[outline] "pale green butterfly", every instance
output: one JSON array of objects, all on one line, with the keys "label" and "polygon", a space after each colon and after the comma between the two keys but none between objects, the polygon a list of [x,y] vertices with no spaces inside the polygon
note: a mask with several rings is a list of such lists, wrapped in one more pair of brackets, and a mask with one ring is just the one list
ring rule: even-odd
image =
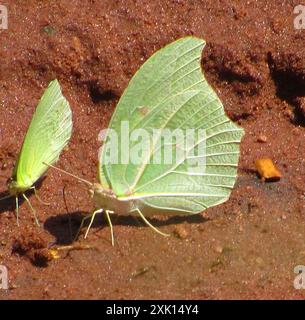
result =
[{"label": "pale green butterfly", "polygon": [[52,164],[57,161],[61,152],[68,142],[71,136],[72,130],[72,113],[68,102],[62,94],[58,80],[52,80],[49,84],[40,100],[32,119],[25,137],[18,159],[14,168],[13,174],[8,183],[8,189],[11,196],[15,196],[16,204],[16,209],[17,223],[19,226],[19,207],[18,198],[21,194],[32,210],[36,223],[39,224],[35,211],[25,193],[27,190],[34,189],[35,194],[40,201],[35,188],[35,182],[44,174],[48,167],[44,162]]},{"label": "pale green butterfly", "polygon": [[[239,144],[244,133],[243,129],[236,125],[226,116],[222,103],[203,75],[201,69],[201,55],[206,41],[193,37],[186,37],[171,43],[150,57],[134,75],[119,101],[111,120],[108,132],[116,132],[118,138],[121,142],[126,135],[121,133],[122,123],[127,120],[130,131],[143,130],[148,133],[149,148],[143,149],[138,163],[125,161],[117,163],[110,162],[109,151],[114,146],[116,150],[113,158],[119,159],[126,158],[126,147],[128,143],[131,157],[140,143],[130,139],[122,144],[124,149],[119,147],[119,143],[108,142],[103,144],[100,155],[98,172],[100,183],[89,184],[97,210],[85,218],[92,217],[85,236],[86,237],[96,214],[104,211],[111,229],[112,245],[114,241],[113,232],[109,214],[115,212],[119,214],[137,214],[154,230],[165,235],[150,224],[145,217],[152,215],[166,215],[170,214],[185,215],[197,214],[212,206],[225,202],[229,197],[236,179],[239,156]],[[187,147],[182,147],[184,154],[176,161],[169,163],[155,163],[151,161],[160,149],[165,148],[165,143],[161,134],[153,135],[155,129],[168,129],[175,130],[179,128],[184,131],[191,130],[200,130],[205,133],[204,138],[195,140]],[[191,159],[195,160],[204,159],[203,165],[196,171],[189,163]],[[178,143],[171,143],[171,152],[178,154]],[[193,154],[196,149],[197,153],[200,145],[205,145],[204,154]]]}]

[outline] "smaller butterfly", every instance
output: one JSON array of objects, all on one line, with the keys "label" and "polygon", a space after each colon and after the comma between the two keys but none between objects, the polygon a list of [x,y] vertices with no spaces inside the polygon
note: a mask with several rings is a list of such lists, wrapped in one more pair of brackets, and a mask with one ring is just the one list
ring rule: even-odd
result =
[{"label": "smaller butterfly", "polygon": [[17,161],[12,176],[8,182],[8,190],[10,195],[6,198],[14,196],[16,203],[16,211],[17,223],[19,226],[19,196],[21,195],[28,204],[33,213],[37,225],[39,225],[35,210],[24,192],[33,189],[38,200],[44,202],[37,196],[37,191],[34,184],[46,171],[49,167],[43,163],[45,162],[53,164],[57,161],[63,148],[67,145],[72,133],[72,113],[68,102],[62,94],[58,80],[52,80],[49,84],[39,102],[27,132]]}]

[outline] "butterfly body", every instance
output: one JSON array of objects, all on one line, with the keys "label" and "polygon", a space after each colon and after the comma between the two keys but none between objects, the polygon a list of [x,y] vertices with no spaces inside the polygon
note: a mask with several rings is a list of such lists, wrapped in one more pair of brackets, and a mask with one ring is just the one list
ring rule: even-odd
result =
[{"label": "butterfly body", "polygon": [[8,190],[10,195],[15,196],[19,194],[21,194],[30,189],[32,185],[32,183],[28,183],[26,184],[22,183],[18,183],[18,182],[12,179],[9,179],[7,186]]},{"label": "butterfly body", "polygon": [[105,210],[113,211],[114,212],[121,215],[128,215],[136,206],[136,202],[134,201],[128,201],[120,200],[115,194],[112,190],[106,189],[100,184],[98,183],[94,183],[90,192],[93,198],[94,203],[96,208],[102,208]]},{"label": "butterfly body", "polygon": [[19,194],[21,194],[34,187],[35,182],[41,177],[39,176],[30,176],[26,173],[18,173],[18,165],[19,161],[17,161],[12,177],[8,179],[7,187],[10,194],[10,195],[15,196]]},{"label": "butterfly body", "polygon": [[[110,211],[123,216],[134,216],[138,215],[138,209],[142,212],[144,216],[148,217],[160,215],[165,216],[172,216],[176,215],[183,216],[191,215],[200,213],[202,210],[193,212],[189,211],[180,210],[174,210],[163,208],[154,207],[146,204],[143,198],[142,200],[140,196],[135,196],[131,195],[124,197],[117,197],[112,190],[105,190],[101,184],[95,183],[93,188],[89,192],[93,199],[96,209],[101,209]],[[171,201],[170,196],[167,200]]]}]

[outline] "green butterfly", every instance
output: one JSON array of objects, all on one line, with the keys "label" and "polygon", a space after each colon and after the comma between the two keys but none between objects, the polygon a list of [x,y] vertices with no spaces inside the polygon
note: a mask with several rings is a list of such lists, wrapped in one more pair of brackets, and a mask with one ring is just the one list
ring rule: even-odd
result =
[{"label": "green butterfly", "polygon": [[[91,218],[85,237],[86,237],[96,214],[105,211],[111,230],[112,246],[114,242],[113,230],[109,214],[113,213],[139,215],[147,225],[159,233],[166,235],[154,227],[145,217],[153,215],[185,215],[198,214],[210,207],[225,202],[229,197],[236,180],[239,155],[239,144],[244,133],[243,129],[234,124],[226,115],[222,104],[217,95],[207,82],[201,70],[201,55],[206,41],[193,37],[186,37],[173,42],[157,52],[144,63],[131,80],[123,95],[120,99],[113,115],[107,132],[117,136],[119,141],[105,141],[101,149],[98,169],[100,183],[85,182],[91,186],[91,193],[97,209],[85,218]],[[191,143],[180,147],[178,142],[165,143],[161,133],[154,135],[157,129],[164,130],[201,131],[205,133],[204,138],[190,139]],[[131,133],[145,131],[149,147],[141,149],[138,162],[128,161],[128,156],[133,157],[139,150],[139,141],[131,140],[127,134],[122,133],[122,123],[127,121]],[[156,163],[152,161],[161,149],[164,158],[169,150],[177,156],[179,147],[183,151],[177,161]],[[195,166],[190,162],[200,160],[204,160],[201,166]],[[199,149],[204,145],[204,154],[198,154]],[[111,149],[114,149],[114,154],[110,157]],[[117,164],[109,160],[118,160]]]},{"label": "green butterfly", "polygon": [[48,167],[44,162],[53,164],[57,161],[61,152],[68,142],[71,136],[72,128],[72,113],[68,102],[62,94],[58,80],[52,80],[49,84],[39,102],[25,137],[21,151],[14,169],[13,174],[8,183],[8,189],[11,196],[15,196],[16,204],[16,209],[17,223],[19,226],[19,207],[18,198],[21,194],[32,210],[37,226],[39,223],[35,211],[25,193],[28,190],[33,189],[37,198],[41,201],[37,194],[34,183],[44,174]]}]

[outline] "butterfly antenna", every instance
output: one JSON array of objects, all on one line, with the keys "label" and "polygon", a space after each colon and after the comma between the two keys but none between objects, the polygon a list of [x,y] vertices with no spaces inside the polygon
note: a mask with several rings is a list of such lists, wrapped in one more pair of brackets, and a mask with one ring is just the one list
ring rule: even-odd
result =
[{"label": "butterfly antenna", "polygon": [[63,197],[66,210],[67,214],[68,212],[69,229],[70,236],[70,240],[71,244],[73,242],[72,233],[71,219],[71,215],[70,215],[66,199],[66,194],[65,192],[66,188],[66,184],[63,188]]},{"label": "butterfly antenna", "polygon": [[42,163],[44,164],[63,173],[64,173],[84,183],[85,183],[90,186],[92,186],[94,185],[90,182],[75,175],[68,172],[53,165],[49,164],[45,162]]},{"label": "butterfly antenna", "polygon": [[91,215],[90,215],[83,217],[83,218],[81,222],[80,226],[77,233],[74,238],[73,242],[77,241],[77,240],[82,229],[85,221],[90,218],[91,218]]}]

